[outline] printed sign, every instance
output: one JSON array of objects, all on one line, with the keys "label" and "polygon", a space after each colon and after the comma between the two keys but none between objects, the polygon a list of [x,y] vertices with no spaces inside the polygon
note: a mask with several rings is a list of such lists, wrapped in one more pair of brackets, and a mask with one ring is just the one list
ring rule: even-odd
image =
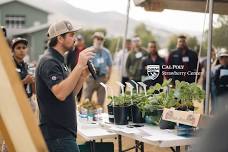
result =
[{"label": "printed sign", "polygon": [[163,115],[162,114],[162,119],[165,120],[169,121],[183,124],[192,126],[197,127],[199,124],[200,118],[200,114],[196,114],[192,112],[182,111],[177,110],[173,109],[170,109],[164,108]]}]

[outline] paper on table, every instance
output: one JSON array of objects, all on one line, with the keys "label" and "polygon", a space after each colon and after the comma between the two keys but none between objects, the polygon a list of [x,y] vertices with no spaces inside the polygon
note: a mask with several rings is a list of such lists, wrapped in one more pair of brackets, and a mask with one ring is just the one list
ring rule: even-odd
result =
[{"label": "paper on table", "polygon": [[129,134],[137,134],[141,132],[136,128],[128,128],[125,126],[113,126],[109,129],[112,130],[117,131]]},{"label": "paper on table", "polygon": [[170,135],[160,134],[161,135],[156,134],[156,135],[142,137],[142,138],[152,141],[166,141],[173,140],[171,141],[175,140],[186,139],[186,137],[183,137],[175,135],[169,134]]},{"label": "paper on table", "polygon": [[143,132],[147,133],[149,135],[156,135],[157,136],[166,134],[167,135],[168,134],[175,135],[175,134],[174,130],[167,130],[169,129],[163,130],[159,129],[159,127],[150,127],[146,126],[138,129],[141,130]]},{"label": "paper on table", "polygon": [[88,129],[82,133],[86,134],[85,135],[89,137],[94,136],[102,136],[116,134],[111,132],[110,132],[104,129],[98,128],[94,129]]}]

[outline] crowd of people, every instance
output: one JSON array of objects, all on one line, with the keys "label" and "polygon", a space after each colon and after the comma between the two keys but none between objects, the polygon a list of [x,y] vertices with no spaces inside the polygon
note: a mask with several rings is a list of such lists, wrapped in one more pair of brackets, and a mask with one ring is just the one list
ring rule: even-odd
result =
[{"label": "crowd of people", "polygon": [[[84,36],[79,34],[75,36],[75,32],[79,30],[68,21],[62,21],[51,25],[48,31],[48,49],[41,57],[36,68],[36,74],[29,72],[29,66],[24,59],[28,52],[29,45],[26,39],[19,37],[15,38],[9,43],[12,51],[12,57],[15,63],[15,67],[21,79],[30,104],[35,112],[35,107],[31,97],[36,93],[40,114],[40,127],[46,142],[50,151],[55,151],[62,148],[58,143],[61,139],[62,146],[69,147],[63,151],[72,150],[79,151],[76,143],[75,145],[77,127],[75,109],[75,95],[80,102],[82,95],[90,100],[95,91],[97,93],[97,103],[103,106],[105,102],[105,91],[100,82],[106,83],[110,80],[113,64],[115,63],[119,70],[121,77],[121,81],[124,85],[129,81],[134,87],[136,82],[142,82],[146,84],[147,88],[153,87],[157,83],[162,84],[165,79],[172,78],[172,85],[177,80],[192,83],[197,83],[200,77],[203,79],[202,84],[205,90],[207,65],[205,59],[199,64],[199,59],[197,53],[188,46],[186,41],[187,37],[181,34],[177,39],[177,47],[172,49],[167,59],[159,55],[158,46],[157,42],[153,40],[148,42],[147,48],[143,48],[141,40],[139,36],[135,36],[131,39],[126,39],[124,48],[117,53],[113,63],[111,54],[108,49],[104,47],[105,35],[101,32],[95,32],[92,37],[93,42],[92,46],[86,46]],[[214,112],[216,107],[220,105],[220,107],[227,108],[228,105],[223,97],[228,94],[228,50],[224,48],[216,50],[213,48],[211,61],[212,65],[212,77],[210,82],[212,95],[212,112]],[[87,66],[88,59],[92,62],[96,71],[97,79],[95,80],[89,73]],[[3,27],[1,28],[7,38],[7,30]],[[85,82],[86,86],[82,87]]]},{"label": "crowd of people", "polygon": [[[200,71],[200,67],[197,71],[198,57],[197,53],[188,47],[186,41],[186,36],[180,35],[177,40],[177,48],[173,48],[167,60],[159,55],[157,42],[153,40],[149,41],[148,45],[146,49],[140,46],[141,42],[140,38],[136,36],[131,40],[126,41],[125,55],[123,55],[122,50],[117,54],[117,58],[116,63],[119,69],[122,69],[123,73],[124,79],[129,80],[133,80],[136,82],[142,81],[146,84],[148,88],[158,83],[162,84],[164,79],[168,79],[171,78],[174,84],[175,80],[184,81],[191,83],[195,82],[195,77],[199,77]],[[125,72],[126,69],[126,74]]]},{"label": "crowd of people", "polygon": [[[162,84],[164,79],[172,78],[172,83],[174,84],[176,80],[189,82],[190,83],[197,83],[201,80],[202,88],[206,91],[206,80],[207,62],[206,58],[198,59],[198,53],[187,46],[187,37],[181,34],[177,39],[177,43],[176,48],[171,49],[168,58],[165,58],[159,55],[158,46],[157,42],[153,40],[149,41],[146,48],[141,46],[142,42],[139,36],[135,36],[131,39],[126,39],[124,49],[119,50],[114,57],[114,61],[112,61],[112,56],[109,50],[104,47],[105,35],[101,32],[95,32],[91,39],[93,40],[92,46],[86,46],[84,37],[80,34],[75,35],[74,45],[72,49],[64,54],[64,62],[71,72],[78,63],[79,54],[88,47],[90,48],[94,48],[95,57],[91,60],[94,65],[98,79],[94,80],[92,76],[89,76],[84,87],[82,87],[77,95],[77,100],[80,101],[82,97],[90,100],[95,92],[97,92],[97,102],[103,106],[105,101],[105,90],[100,84],[100,82],[107,83],[110,78],[113,64],[116,65],[121,76],[121,83],[126,86],[126,82],[130,82],[135,88],[135,82],[142,82],[147,85],[147,89],[153,86],[157,83]],[[212,76],[210,85],[212,90],[211,99],[212,114],[214,113],[216,100],[223,94],[223,92],[227,93],[228,76],[227,75],[227,58],[228,54],[226,48],[218,49],[212,48],[211,53]],[[27,39],[16,37],[9,43],[12,49],[12,55],[17,68],[17,70],[24,85],[29,100],[31,100],[31,96],[35,93],[35,89],[34,74],[29,73],[29,66],[24,60],[27,54],[29,45]],[[2,27],[5,37],[7,37],[7,33],[6,28]],[[219,69],[218,66],[222,66]],[[124,87],[125,92],[126,87]]]},{"label": "crowd of people", "polygon": [[[177,37],[177,43],[176,48],[170,51],[168,58],[164,58],[159,55],[157,42],[153,40],[148,42],[147,48],[140,47],[141,42],[140,37],[136,36],[131,39],[127,39],[125,43],[125,49],[121,50],[117,53],[115,63],[121,72],[122,82],[124,84],[128,81],[135,85],[131,80],[138,82],[144,82],[147,86],[147,88],[153,87],[157,83],[162,84],[164,79],[172,79],[172,84],[175,84],[175,80],[184,81],[191,83],[197,83],[201,84],[203,89],[206,90],[206,82],[207,62],[207,58],[199,59],[197,52],[188,47],[186,40],[187,40],[187,36],[181,35]],[[225,101],[223,96],[228,95],[228,66],[227,62],[228,58],[228,50],[224,48],[216,50],[212,47],[211,54],[211,78],[210,82],[211,92],[211,113],[214,113],[216,108],[218,112],[219,107],[224,109],[228,105]]]}]

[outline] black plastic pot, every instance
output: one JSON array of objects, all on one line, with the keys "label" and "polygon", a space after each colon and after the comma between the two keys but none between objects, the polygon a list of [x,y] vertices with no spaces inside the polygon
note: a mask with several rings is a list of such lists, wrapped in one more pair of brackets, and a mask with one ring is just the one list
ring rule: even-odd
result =
[{"label": "black plastic pot", "polygon": [[186,106],[181,106],[174,109],[177,109],[175,110],[186,111],[194,111],[195,107],[193,106],[188,107]]},{"label": "black plastic pot", "polygon": [[158,125],[162,115],[163,110],[161,109],[162,110],[158,109],[160,110],[155,110],[149,113],[146,113],[145,118],[146,123],[154,125]]},{"label": "black plastic pot", "polygon": [[108,105],[107,106],[108,112],[109,122],[114,123],[114,117],[113,110],[113,106],[114,105],[110,104]]},{"label": "black plastic pot", "polygon": [[145,121],[143,117],[142,118],[142,113],[139,108],[135,105],[131,105],[130,107],[132,114],[132,122],[135,123],[144,123]]},{"label": "black plastic pot", "polygon": [[128,111],[128,121],[132,121],[132,111],[131,106],[129,106]]},{"label": "black plastic pot", "polygon": [[159,123],[160,130],[161,129],[175,129],[176,123],[164,120],[161,119]]},{"label": "black plastic pot", "polygon": [[119,106],[115,106],[113,107],[114,111],[114,121],[115,119],[114,123],[118,125],[127,125],[128,123],[128,112],[129,106],[122,106],[124,107]]}]

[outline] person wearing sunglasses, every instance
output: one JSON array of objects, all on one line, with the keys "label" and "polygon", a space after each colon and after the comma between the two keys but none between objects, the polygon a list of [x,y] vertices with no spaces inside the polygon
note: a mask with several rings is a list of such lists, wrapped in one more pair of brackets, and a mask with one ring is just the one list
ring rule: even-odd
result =
[{"label": "person wearing sunglasses", "polygon": [[92,48],[94,48],[96,54],[94,58],[91,60],[96,70],[97,80],[94,80],[92,76],[91,76],[88,78],[86,87],[84,91],[85,94],[84,95],[85,99],[87,99],[91,100],[92,96],[95,91],[97,92],[97,100],[100,105],[103,106],[105,99],[105,90],[100,84],[100,82],[104,83],[108,83],[107,82],[110,78],[112,67],[112,60],[111,55],[108,49],[103,46],[104,42],[104,34],[101,32],[95,32],[93,36],[92,35],[93,40],[93,44]]}]

